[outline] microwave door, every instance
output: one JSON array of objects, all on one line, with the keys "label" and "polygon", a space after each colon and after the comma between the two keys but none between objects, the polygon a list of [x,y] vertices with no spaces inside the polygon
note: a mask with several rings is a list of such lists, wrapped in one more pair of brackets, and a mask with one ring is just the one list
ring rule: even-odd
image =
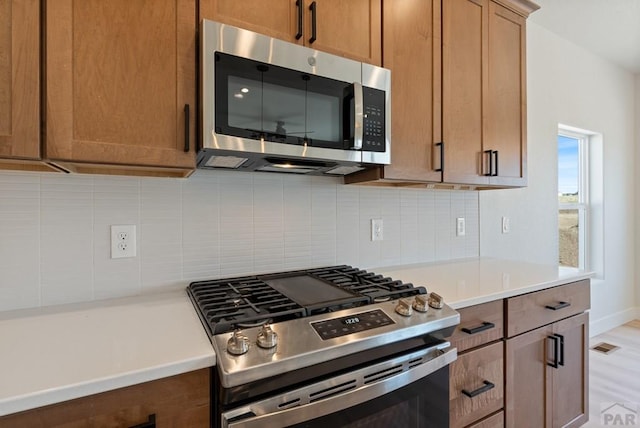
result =
[{"label": "microwave door", "polygon": [[363,132],[363,100],[362,85],[356,82],[344,88],[343,105],[343,133],[345,144],[344,149],[358,150],[362,150]]}]

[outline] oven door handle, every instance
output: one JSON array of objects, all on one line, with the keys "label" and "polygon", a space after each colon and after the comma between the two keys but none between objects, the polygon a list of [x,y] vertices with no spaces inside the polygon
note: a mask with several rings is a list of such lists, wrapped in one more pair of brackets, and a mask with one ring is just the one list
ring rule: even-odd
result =
[{"label": "oven door handle", "polygon": [[222,415],[222,428],[259,428],[267,426],[289,426],[322,417],[366,402],[413,383],[431,374],[455,361],[457,357],[457,349],[449,346],[448,341],[444,350],[439,346],[439,355],[423,363],[396,374],[387,377],[329,397],[298,406],[261,414],[259,406],[254,407],[250,404]]}]

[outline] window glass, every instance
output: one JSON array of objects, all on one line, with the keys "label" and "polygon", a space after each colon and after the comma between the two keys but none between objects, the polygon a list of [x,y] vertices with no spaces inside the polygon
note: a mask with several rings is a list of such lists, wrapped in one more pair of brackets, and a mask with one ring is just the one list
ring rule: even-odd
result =
[{"label": "window glass", "polygon": [[559,265],[578,268],[584,268],[585,252],[585,242],[586,206],[584,202],[585,198],[582,177],[584,177],[583,171],[585,163],[585,151],[582,145],[586,144],[587,139],[582,136],[576,136],[561,134],[558,138],[558,189],[559,215],[558,219],[559,253]]}]

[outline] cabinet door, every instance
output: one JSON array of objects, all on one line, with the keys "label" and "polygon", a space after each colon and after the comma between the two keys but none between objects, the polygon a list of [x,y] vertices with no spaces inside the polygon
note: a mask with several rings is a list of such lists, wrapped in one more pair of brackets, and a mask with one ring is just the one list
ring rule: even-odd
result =
[{"label": "cabinet door", "polygon": [[391,164],[383,167],[354,174],[345,177],[345,183],[355,183],[364,181],[413,182],[441,182],[441,173],[435,170],[433,155],[440,156],[435,151],[434,142],[441,141],[441,6],[440,0],[385,0],[383,22],[383,66],[391,70],[392,79],[391,100],[392,109],[391,122]]},{"label": "cabinet door", "polygon": [[438,84],[431,84],[440,81],[440,1],[402,0],[385,1],[384,28],[384,52],[383,65],[391,70],[392,76],[391,156],[392,164],[384,168],[384,178],[394,180],[440,181],[441,174],[433,169],[433,143],[440,140],[440,88]]},{"label": "cabinet door", "polygon": [[506,341],[505,364],[505,396],[506,426],[516,428],[539,428],[551,426],[551,396],[547,393],[551,380],[552,373],[548,370],[548,362],[552,360],[552,346],[548,337],[553,333],[551,327],[545,326],[513,338]]},{"label": "cabinet door", "polygon": [[[377,65],[381,64],[382,43],[381,38],[381,22],[382,11],[381,0],[305,0],[305,44],[315,49]],[[316,39],[312,42],[314,20],[316,25]]]},{"label": "cabinet door", "polygon": [[40,5],[38,0],[0,0],[0,158],[36,159],[40,157],[40,111],[39,52]]},{"label": "cabinet door", "polygon": [[245,1],[231,0],[200,0],[200,18],[217,21],[263,34],[286,41],[303,44],[304,38],[301,34],[299,39],[294,38],[300,30],[299,26],[304,24],[298,22],[298,13],[300,7],[304,17],[308,14],[308,9],[305,9],[304,0],[249,0]]},{"label": "cabinet door", "polygon": [[488,0],[449,0],[443,2],[442,18],[443,26],[443,45],[442,49],[443,67],[443,111],[442,115],[444,150],[444,181],[450,183],[489,184],[489,177],[484,176],[483,164],[484,124],[484,115],[486,111],[486,97],[484,92],[487,85],[488,72],[486,51],[488,34]]},{"label": "cabinet door", "polygon": [[210,369],[206,368],[178,375],[105,392],[5,416],[0,418],[0,426],[4,428],[47,428],[56,427],[60,428],[156,426],[143,424],[148,421],[150,415],[155,415],[155,422],[158,427],[183,427],[204,428],[209,427],[210,417]]},{"label": "cabinet door", "polygon": [[526,165],[526,113],[525,18],[493,2],[489,2],[488,75],[488,98],[486,148],[496,152],[494,159],[498,175],[490,178],[492,185],[523,186],[527,184]]},{"label": "cabinet door", "polygon": [[583,425],[588,418],[588,312],[555,323],[553,331],[561,340],[560,358],[563,364],[556,369],[548,368],[552,373],[553,427],[565,426],[576,427]]},{"label": "cabinet door", "polygon": [[[86,0],[74,2],[70,0],[47,0],[46,5],[46,38],[47,48],[46,71],[46,154],[49,159],[105,164],[136,165],[166,167],[195,167],[193,144],[190,152],[185,152],[185,124],[189,129],[189,134],[194,141],[195,123],[196,9],[194,0]],[[190,105],[191,123],[185,123],[184,105]]]}]

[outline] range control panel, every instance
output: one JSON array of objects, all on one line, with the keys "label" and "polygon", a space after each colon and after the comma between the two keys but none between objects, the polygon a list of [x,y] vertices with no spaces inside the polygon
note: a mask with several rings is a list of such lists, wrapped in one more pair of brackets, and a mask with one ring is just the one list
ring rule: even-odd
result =
[{"label": "range control panel", "polygon": [[394,324],[394,321],[390,318],[380,309],[361,313],[349,316],[311,323],[311,325],[323,340],[331,339],[388,325]]}]

